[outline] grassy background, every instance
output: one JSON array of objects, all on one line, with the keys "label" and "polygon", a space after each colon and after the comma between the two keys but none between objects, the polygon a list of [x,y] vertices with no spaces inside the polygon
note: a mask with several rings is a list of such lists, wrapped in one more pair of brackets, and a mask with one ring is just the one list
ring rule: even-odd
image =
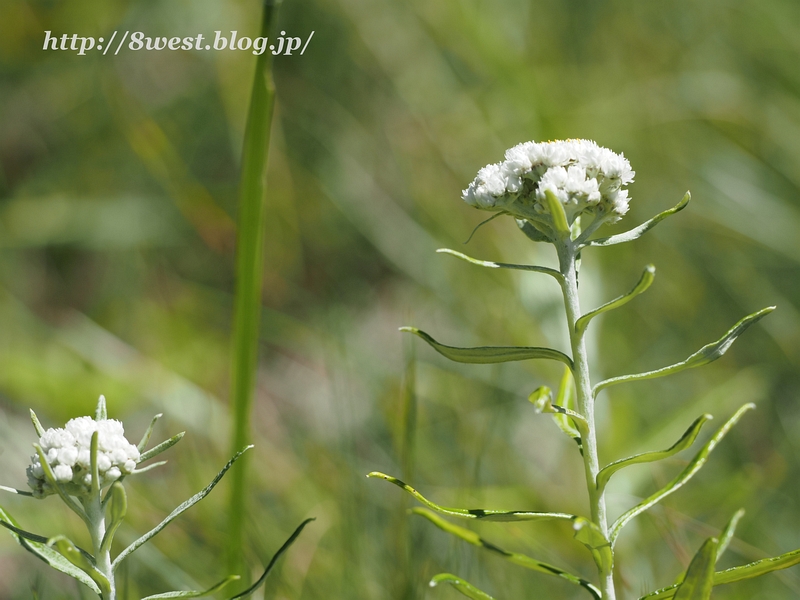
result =
[{"label": "grassy background", "polygon": [[[583,597],[577,589],[539,574],[524,572],[405,515],[409,503],[399,490],[363,476],[373,469],[406,476],[423,492],[443,504],[586,512],[581,467],[572,445],[524,400],[533,387],[557,384],[559,368],[541,363],[467,367],[454,365],[397,333],[397,326],[414,324],[455,345],[504,344],[567,346],[559,295],[553,281],[537,274],[495,273],[432,252],[444,245],[484,259],[552,265],[556,258],[498,218],[461,246],[483,214],[460,203],[459,194],[482,165],[499,160],[505,148],[523,141],[585,136],[626,155],[637,172],[630,213],[618,230],[673,205],[691,188],[694,203],[633,244],[586,252],[581,290],[586,308],[629,290],[648,261],[659,269],[649,293],[592,326],[595,378],[653,368],[682,359],[748,313],[773,303],[779,310],[743,337],[721,361],[671,378],[616,387],[600,400],[601,456],[606,463],[634,452],[669,446],[703,410],[724,419],[746,400],[759,405],[723,443],[693,482],[628,528],[620,540],[618,562],[625,599],[673,581],[705,536],[716,533],[739,506],[748,510],[723,567],[800,547],[800,377],[800,278],[800,74],[798,70],[800,6],[789,0],[677,2],[470,0],[286,0],[280,23],[290,36],[316,32],[305,55],[276,58],[277,105],[271,157],[259,372],[253,426],[247,556],[255,572],[304,516],[317,516],[270,579],[265,597],[281,599],[457,599],[454,590],[426,588],[431,574],[451,570],[502,599]],[[3,1],[0,28],[0,466],[3,484],[21,487],[34,435],[26,416],[32,406],[47,427],[91,411],[100,392],[136,440],[155,411],[166,413],[155,437],[188,430],[166,468],[130,482],[131,519],[117,537],[123,541],[148,528],[209,480],[227,459],[230,430],[227,409],[238,165],[254,57],[244,52],[121,52],[118,57],[42,51],[43,31],[98,36],[129,28],[154,36],[213,36],[214,30],[256,36],[260,7],[252,1]],[[126,598],[222,578],[226,495],[222,487],[131,558]],[[487,539],[591,577],[590,559],[563,525],[479,524]],[[0,535],[0,598],[78,597],[78,591]],[[686,460],[684,454],[661,465],[634,467],[616,476],[608,491],[614,514],[669,480]],[[2,504],[31,531],[80,537],[80,525],[52,498],[42,502],[7,496]],[[800,575],[791,572],[717,590],[714,598],[796,598],[800,593]]]}]

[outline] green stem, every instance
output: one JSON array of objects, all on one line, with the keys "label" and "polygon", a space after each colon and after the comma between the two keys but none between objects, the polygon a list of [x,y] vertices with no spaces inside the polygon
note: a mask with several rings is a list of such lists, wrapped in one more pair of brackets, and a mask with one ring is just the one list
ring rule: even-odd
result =
[{"label": "green stem", "polygon": [[115,600],[116,594],[114,575],[110,553],[110,545],[103,550],[102,543],[106,532],[105,511],[102,503],[100,489],[81,501],[88,518],[87,523],[91,537],[96,568],[107,578],[110,584],[110,594],[103,597],[103,600]]},{"label": "green stem", "polygon": [[[560,270],[563,277],[562,286],[574,365],[573,372],[576,387],[578,412],[585,418],[588,425],[588,432],[583,441],[583,459],[592,520],[597,524],[604,536],[608,538],[608,530],[605,501],[603,491],[598,491],[596,483],[599,470],[599,464],[594,413],[594,401],[590,376],[588,356],[585,343],[585,330],[578,330],[576,324],[581,315],[576,264],[576,248],[572,240],[563,239],[555,244],[558,254]],[[597,565],[600,578],[600,587],[604,600],[616,600],[613,577],[613,568],[607,568]]]},{"label": "green stem", "polygon": [[[237,226],[235,305],[234,309],[231,405],[234,418],[233,426],[232,447],[234,453],[248,445],[250,434],[249,423],[257,372],[258,337],[260,317],[264,259],[263,254],[267,162],[275,95],[272,73],[272,53],[268,51],[260,55],[257,60],[245,132]],[[231,491],[229,507],[228,560],[231,572],[243,572],[243,545],[246,508],[247,462],[246,457],[231,469]],[[270,37],[277,16],[278,0],[265,0],[260,36]]]}]

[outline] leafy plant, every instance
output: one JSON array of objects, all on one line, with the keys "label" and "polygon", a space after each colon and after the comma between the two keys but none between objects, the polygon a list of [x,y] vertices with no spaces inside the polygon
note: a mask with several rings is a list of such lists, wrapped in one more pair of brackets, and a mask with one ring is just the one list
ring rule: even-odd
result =
[{"label": "leafy plant", "polygon": [[[771,306],[744,317],[716,341],[708,344],[681,362],[646,372],[612,377],[592,385],[585,335],[593,317],[625,305],[651,286],[656,269],[649,264],[632,290],[585,314],[580,307],[578,281],[581,253],[586,249],[635,241],[664,219],[684,209],[690,201],[689,193],[675,206],[624,233],[598,238],[591,237],[603,224],[616,222],[627,212],[629,200],[625,187],[635,176],[626,158],[585,139],[540,143],[528,142],[507,150],[505,161],[482,168],[462,197],[470,205],[514,218],[521,231],[532,241],[553,244],[558,257],[559,269],[478,260],[449,249],[438,250],[482,267],[524,270],[545,274],[555,279],[562,290],[571,349],[570,355],[551,348],[531,347],[484,347],[462,348],[442,344],[426,333],[410,326],[400,329],[417,335],[451,361],[482,364],[535,359],[555,360],[566,365],[555,399],[551,388],[539,387],[529,397],[537,412],[550,414],[559,428],[576,443],[576,448],[582,457],[589,500],[588,516],[550,512],[452,508],[438,505],[401,480],[375,471],[368,475],[398,485],[427,507],[412,509],[439,528],[471,544],[482,547],[519,566],[556,577],[580,587],[595,599],[612,600],[616,599],[614,547],[624,527],[635,518],[687,483],[707,461],[711,452],[753,404],[745,404],[704,443],[684,469],[665,486],[611,522],[606,512],[605,489],[612,476],[626,466],[662,460],[691,447],[711,415],[705,414],[696,419],[677,442],[665,450],[646,452],[600,467],[594,409],[599,392],[614,385],[667,376],[707,364],[723,356],[737,338],[775,308]],[[469,520],[509,521],[562,520],[571,522],[575,539],[586,547],[596,567],[598,579],[593,583],[532,557],[502,549],[471,531],[450,522],[439,515]],[[702,600],[709,598],[715,586],[757,576],[800,563],[800,550],[716,573],[713,566],[725,550],[744,511],[738,511],[718,538],[707,539],[676,584],[641,597]],[[432,584],[447,583],[467,597],[485,599],[492,597],[456,576],[444,573],[433,578]]]}]

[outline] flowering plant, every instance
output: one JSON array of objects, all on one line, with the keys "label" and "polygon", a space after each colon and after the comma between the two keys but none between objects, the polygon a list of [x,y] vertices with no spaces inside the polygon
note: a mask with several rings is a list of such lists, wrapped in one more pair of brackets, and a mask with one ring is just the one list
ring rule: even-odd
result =
[{"label": "flowering plant", "polygon": [[[528,396],[538,412],[550,414],[561,431],[574,440],[583,461],[589,503],[586,516],[547,511],[450,508],[436,504],[397,478],[375,471],[367,476],[384,479],[404,489],[426,507],[411,510],[445,531],[469,543],[491,551],[520,566],[561,579],[586,591],[596,600],[616,599],[614,548],[622,529],[633,519],[684,485],[703,466],[714,448],[753,404],[744,405],[710,437],[674,480],[612,521],[607,517],[605,489],[615,472],[632,465],[662,460],[692,446],[710,415],[700,415],[671,448],[636,455],[601,466],[598,454],[594,407],[599,393],[612,385],[666,376],[709,363],[721,357],[745,330],[775,309],[770,306],[743,318],[721,337],[678,363],[641,373],[616,376],[592,385],[584,335],[593,317],[622,306],[647,289],[653,281],[656,269],[649,264],[631,291],[587,312],[582,312],[578,292],[578,274],[581,250],[592,247],[601,247],[634,241],[661,221],[686,207],[691,197],[688,191],[678,205],[623,233],[595,239],[591,236],[601,225],[618,221],[628,210],[629,197],[625,186],[633,181],[634,173],[625,157],[585,139],[539,143],[527,142],[507,150],[504,161],[483,167],[461,196],[468,205],[512,217],[525,235],[533,241],[552,243],[557,253],[559,268],[480,261],[450,249],[438,250],[483,267],[513,269],[542,273],[554,278],[562,289],[571,353],[543,347],[482,347],[466,348],[444,345],[421,330],[409,326],[400,329],[417,335],[439,353],[456,362],[483,364],[546,358],[564,363],[564,373],[556,393],[543,385]],[[465,520],[514,521],[561,520],[571,523],[575,538],[587,548],[599,574],[595,583],[526,555],[501,549],[471,531],[443,519],[441,515]],[[800,563],[800,550],[715,573],[714,564],[727,547],[743,511],[737,512],[718,536],[706,540],[676,584],[647,594],[640,599],[708,600],[714,586],[750,578]],[[443,573],[434,577],[430,584],[447,583],[474,600],[491,600],[491,596],[456,575]]]},{"label": "flowering plant", "polygon": [[[246,447],[234,455],[209,485],[176,508],[158,525],[129,545],[112,559],[111,553],[114,537],[127,512],[127,497],[123,483],[124,478],[164,465],[165,460],[138,467],[181,441],[184,431],[146,451],[155,424],[162,414],[155,415],[138,445],[134,446],[125,438],[123,425],[119,420],[108,419],[105,398],[100,395],[94,418],[87,416],[70,419],[64,428],[44,429],[35,413],[31,410],[31,419],[39,439],[27,470],[29,491],[0,486],[1,490],[40,499],[56,495],[85,522],[91,538],[92,552],[81,549],[63,535],[48,538],[21,529],[18,524],[4,509],[0,508],[0,524],[10,531],[19,544],[55,569],[78,580],[105,600],[116,600],[115,573],[123,560],[156,535],[177,517],[209,494],[230,468],[251,446]],[[230,575],[208,589],[200,591],[179,591],[153,595],[143,599],[200,597],[212,594],[238,579],[239,575]],[[311,519],[307,519],[297,529],[271,560],[263,574],[252,586],[232,598],[248,596],[264,582],[276,560],[292,543]]]}]

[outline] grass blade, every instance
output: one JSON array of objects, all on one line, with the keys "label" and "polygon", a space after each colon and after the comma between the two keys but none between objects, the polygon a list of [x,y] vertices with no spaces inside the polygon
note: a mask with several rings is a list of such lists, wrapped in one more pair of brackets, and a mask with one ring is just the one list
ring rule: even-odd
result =
[{"label": "grass blade", "polygon": [[519,553],[508,552],[485,540],[476,533],[448,522],[429,510],[414,507],[410,512],[423,516],[439,528],[473,545],[484,548],[498,554],[510,562],[531,570],[559,577],[573,584],[580,586],[590,593],[597,600],[601,600],[600,591],[592,584],[586,580],[571,574],[561,569]]},{"label": "grass blade", "polygon": [[420,502],[435,512],[453,517],[469,519],[506,522],[515,521],[546,520],[559,519],[573,521],[578,517],[574,515],[562,513],[519,511],[510,511],[479,509],[467,509],[443,507],[428,500],[412,487],[397,478],[378,472],[372,472],[367,475],[368,478],[379,478],[394,484],[407,492]]},{"label": "grass blade", "polygon": [[721,338],[715,342],[706,345],[683,361],[657,370],[636,374],[619,376],[602,381],[595,386],[593,391],[595,395],[604,388],[620,383],[644,380],[666,376],[688,369],[705,365],[719,359],[730,347],[737,338],[749,327],[774,310],[775,306],[767,307],[745,317],[738,322]]},{"label": "grass blade", "polygon": [[118,555],[112,564],[112,570],[116,570],[121,562],[129,555],[160,532],[167,525],[178,516],[209,494],[235,462],[253,446],[247,446],[233,456],[207,487],[202,490],[180,505],[175,509],[157,526],[133,542]]},{"label": "grass blade", "polygon": [[281,555],[286,552],[299,536],[307,524],[315,520],[315,518],[307,518],[300,524],[271,559],[261,577],[251,586],[246,590],[230,598],[232,600],[250,595],[260,587],[264,582]]},{"label": "grass blade", "polygon": [[457,590],[463,595],[474,600],[495,600],[491,596],[480,590],[466,581],[456,576],[449,573],[442,573],[433,577],[430,582],[430,587],[435,587],[440,583],[445,583],[449,584]]},{"label": "grass blade", "polygon": [[631,465],[658,461],[669,457],[689,447],[693,444],[705,422],[713,418],[710,414],[704,414],[696,419],[679,440],[668,449],[660,451],[653,451],[639,454],[623,459],[611,463],[605,467],[597,474],[596,485],[598,493],[602,494],[606,486],[612,475],[623,468]]},{"label": "grass blade", "polygon": [[463,348],[448,346],[439,343],[426,333],[414,327],[401,327],[400,331],[413,333],[424,340],[435,350],[452,361],[471,364],[488,364],[535,359],[547,359],[559,361],[573,369],[572,360],[566,355],[554,349],[538,347],[483,347]]},{"label": "grass blade", "polygon": [[[249,426],[256,376],[264,258],[263,250],[266,209],[266,179],[272,120],[275,98],[275,89],[272,74],[272,52],[263,52],[257,58],[244,137],[237,223],[236,260],[236,284],[235,288],[232,345],[231,403],[233,415],[232,452],[249,444],[250,433]],[[230,491],[227,551],[230,571],[239,572],[243,564],[243,548],[245,504],[247,482],[246,460],[233,471]],[[280,3],[276,0],[264,0],[260,36],[271,39]]]},{"label": "grass blade", "polygon": [[622,528],[631,520],[680,488],[699,471],[706,462],[711,452],[737,422],[746,411],[756,408],[754,404],[748,403],[741,407],[705,444],[681,473],[660,490],[643,501],[619,517],[611,527],[610,540],[613,547]]}]

